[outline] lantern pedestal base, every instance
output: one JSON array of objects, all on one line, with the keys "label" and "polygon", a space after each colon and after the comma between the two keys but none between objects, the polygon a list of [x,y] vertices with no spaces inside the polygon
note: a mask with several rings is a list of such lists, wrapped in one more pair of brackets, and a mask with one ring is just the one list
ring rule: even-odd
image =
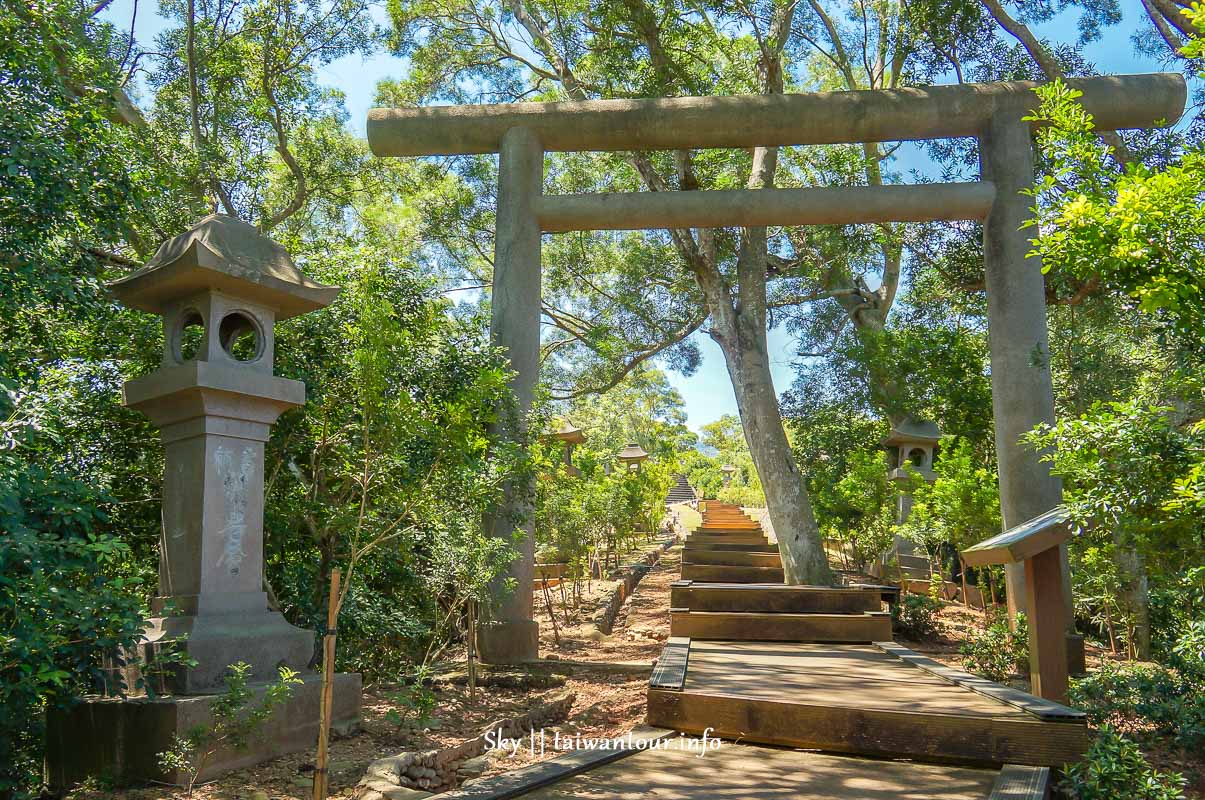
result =
[{"label": "lantern pedestal base", "polygon": [[510,620],[484,623],[477,627],[477,651],[481,662],[489,664],[519,664],[538,659],[539,644],[538,623],[533,620]]},{"label": "lantern pedestal base", "polygon": [[[89,778],[99,778],[119,785],[148,780],[163,781],[179,785],[187,782],[187,774],[163,771],[158,764],[158,754],[171,748],[176,736],[184,737],[197,725],[208,728],[212,725],[211,707],[221,695],[175,696],[160,698],[87,698],[69,711],[47,714],[46,771],[51,788],[63,791]],[[317,742],[321,677],[310,672],[293,689],[292,697],[275,709],[242,750],[222,749],[209,758],[198,779],[206,780],[285,754],[314,748]],[[359,727],[362,682],[359,674],[335,674],[334,679],[332,730],[350,732]],[[251,704],[257,703],[268,684],[259,684]]]}]

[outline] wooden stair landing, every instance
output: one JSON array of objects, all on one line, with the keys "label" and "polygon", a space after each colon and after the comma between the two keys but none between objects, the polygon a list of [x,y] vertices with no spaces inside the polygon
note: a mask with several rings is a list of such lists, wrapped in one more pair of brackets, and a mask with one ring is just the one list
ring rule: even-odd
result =
[{"label": "wooden stair landing", "polygon": [[1008,763],[1055,767],[1079,759],[1089,743],[1083,713],[942,666],[889,642],[878,645],[672,640],[667,644],[666,669],[656,670],[648,692],[648,724],[698,734],[707,728],[726,739],[866,755],[1002,765]]},{"label": "wooden stair landing", "polygon": [[1001,774],[998,770],[945,765],[921,765],[902,762],[887,762],[802,751],[750,746],[725,742],[721,748],[703,755],[677,746],[656,750],[646,750],[522,795],[536,800],[553,800],[615,798],[659,798],[663,800],[715,800],[720,797],[747,800],[830,800],[834,798],[860,798],[864,800],[981,800],[988,797]]}]

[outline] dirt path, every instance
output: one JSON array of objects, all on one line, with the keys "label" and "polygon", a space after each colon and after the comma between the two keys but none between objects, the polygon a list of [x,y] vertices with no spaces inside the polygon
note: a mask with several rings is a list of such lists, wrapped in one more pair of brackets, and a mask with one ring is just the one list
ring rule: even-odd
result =
[{"label": "dirt path", "polygon": [[616,616],[611,634],[601,634],[585,609],[575,613],[571,611],[568,622],[559,604],[559,595],[554,593],[554,603],[560,639],[559,646],[554,640],[553,629],[542,594],[536,593],[536,619],[540,622],[541,644],[541,658],[558,657],[577,661],[650,663],[658,657],[669,630],[669,605],[670,583],[678,579],[680,567],[680,546],[675,546],[662,554],[660,559],[637,585]]}]

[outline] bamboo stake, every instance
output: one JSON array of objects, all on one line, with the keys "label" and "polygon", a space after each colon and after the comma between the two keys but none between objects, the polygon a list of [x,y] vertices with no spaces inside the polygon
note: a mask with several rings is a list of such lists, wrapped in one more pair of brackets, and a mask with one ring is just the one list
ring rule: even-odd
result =
[{"label": "bamboo stake", "polygon": [[328,744],[330,721],[333,702],[333,675],[341,573],[338,567],[332,571],[328,603],[326,631],[323,640],[324,657],[320,701],[320,712],[318,746],[313,783],[313,800],[326,800],[328,789]]},{"label": "bamboo stake", "polygon": [[468,602],[468,637],[467,650],[469,693],[470,703],[476,705],[477,671],[475,642],[476,628],[476,601],[471,599]]},{"label": "bamboo stake", "polygon": [[547,583],[547,576],[541,578],[543,594],[545,600],[548,613],[552,624],[555,644],[559,647],[560,641],[558,626]]}]

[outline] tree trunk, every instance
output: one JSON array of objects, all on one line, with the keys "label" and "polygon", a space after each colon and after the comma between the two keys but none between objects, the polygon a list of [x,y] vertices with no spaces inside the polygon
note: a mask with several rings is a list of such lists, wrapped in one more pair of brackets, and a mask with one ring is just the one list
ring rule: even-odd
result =
[{"label": "tree trunk", "polygon": [[770,370],[765,327],[756,313],[746,316],[739,307],[730,318],[735,331],[717,332],[731,379],[746,440],[765,494],[770,519],[777,537],[783,564],[785,583],[792,584],[832,585],[832,577],[808,495],[785,433]]},{"label": "tree trunk", "polygon": [[1124,542],[1122,533],[1114,533],[1115,559],[1121,579],[1124,602],[1129,612],[1133,632],[1130,637],[1134,655],[1141,660],[1149,660],[1151,655],[1149,593],[1149,584],[1144,564],[1140,555],[1134,547]]}]

